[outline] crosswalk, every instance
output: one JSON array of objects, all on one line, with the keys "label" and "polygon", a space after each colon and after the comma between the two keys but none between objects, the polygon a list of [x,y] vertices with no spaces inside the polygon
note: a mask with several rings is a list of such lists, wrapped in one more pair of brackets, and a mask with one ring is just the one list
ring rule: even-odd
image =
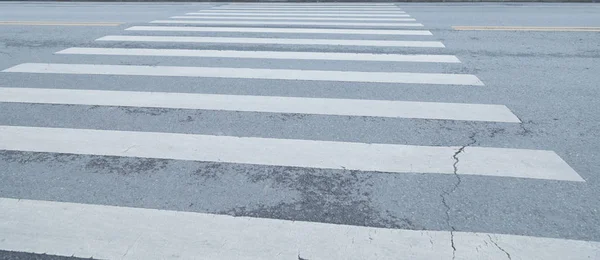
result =
[{"label": "crosswalk", "polygon": [[[377,26],[380,27],[420,27],[424,25],[417,23],[376,23],[354,22],[298,22],[276,21],[245,21],[244,24],[247,25],[295,25],[308,26],[306,25],[315,26],[346,26],[369,27]],[[187,20],[156,20],[149,23],[158,24],[199,24],[203,25],[212,24],[216,24],[235,25],[240,23],[237,21],[209,21]]]},{"label": "crosswalk", "polygon": [[441,48],[445,47],[441,42],[435,41],[409,41],[389,40],[385,41],[371,40],[347,40],[325,39],[319,39],[297,38],[292,39],[278,38],[253,38],[231,37],[208,37],[186,36],[132,36],[110,35],[98,39],[96,41],[141,42],[196,43],[225,43],[248,44],[261,44],[284,45],[320,45],[343,46],[356,46],[379,47],[412,47],[435,48]]},{"label": "crosswalk", "polygon": [[347,29],[322,29],[290,28],[263,28],[235,27],[182,27],[160,26],[135,26],[125,29],[129,31],[164,31],[187,32],[227,32],[250,33],[282,33],[305,34],[342,34],[349,35],[347,34],[370,35],[432,35],[430,31],[424,30],[367,30],[363,29],[359,30]]},{"label": "crosswalk", "polygon": [[262,51],[232,51],[218,50],[162,49],[126,48],[70,48],[57,52],[57,54],[119,55],[128,56],[162,56],[185,57],[212,57],[235,58],[272,59],[281,59],[296,60],[300,59],[307,60],[328,60],[351,61],[378,61],[401,62],[423,62],[446,63],[460,63],[459,59],[453,55],[415,55],[393,54],[350,53],[312,52],[284,52]]},{"label": "crosswalk", "polygon": [[[125,28],[122,34],[104,36],[95,40],[95,46],[75,46],[56,52],[57,57],[78,57],[91,63],[42,63],[23,63],[4,69],[1,73],[16,75],[76,75],[95,76],[192,78],[200,80],[237,79],[260,82],[264,80],[282,82],[278,87],[286,89],[286,81],[308,86],[318,82],[343,86],[347,84],[386,85],[426,90],[432,86],[453,87],[465,90],[488,87],[475,75],[411,69],[412,64],[439,64],[460,67],[461,60],[454,55],[432,52],[446,47],[422,24],[395,5],[386,3],[302,4],[269,3],[265,4],[232,3],[209,8]],[[0,249],[71,256],[132,259],[171,258],[189,259],[202,254],[208,259],[397,259],[398,254],[411,255],[410,259],[477,259],[504,257],[508,249],[513,259],[548,259],[569,252],[564,258],[598,255],[600,246],[593,242],[494,234],[450,231],[419,231],[338,225],[323,223],[227,216],[184,212],[1,198],[0,207]],[[340,170],[379,174],[463,175],[502,179],[515,178],[559,182],[586,182],[554,151],[504,147],[452,146],[433,146],[410,144],[367,143],[332,140],[295,139],[141,131],[34,126],[0,125],[0,150],[10,151],[160,159]],[[516,124],[522,121],[504,104],[458,103],[406,100],[387,100],[263,95],[217,94],[179,91],[174,83],[166,92],[91,89],[0,87],[0,102],[7,103],[202,110],[380,118]],[[279,61],[291,64],[300,61],[312,61],[314,68],[272,67],[232,66],[222,63],[198,66],[123,64],[118,61],[132,57],[152,57],[159,60],[220,58],[235,61]],[[362,63],[392,63],[396,65],[383,70],[346,70],[342,68],[322,69],[316,64],[328,61]],[[97,56],[115,60],[110,64],[93,64]],[[366,48],[359,51],[344,51],[346,47]],[[204,47],[225,44],[221,49]],[[158,245],[163,249],[160,253],[153,251]],[[36,222],[43,214],[45,223]],[[311,50],[296,50],[299,45]],[[98,224],[110,227],[98,230]],[[198,241],[198,233],[207,236]],[[30,234],[41,233],[34,240]],[[371,37],[388,37],[392,39],[375,39]]]},{"label": "crosswalk", "polygon": [[[166,211],[80,204],[7,199],[0,199],[0,208],[10,213],[7,219],[0,215],[1,220],[32,223],[29,228],[33,230],[44,230],[44,236],[37,237],[39,243],[33,244],[28,236],[13,237],[4,245],[21,249],[23,244],[31,245],[28,249],[34,252],[54,252],[80,244],[82,237],[93,237],[94,241],[81,248],[61,251],[63,255],[83,256],[93,252],[96,259],[259,259],[397,259],[399,253],[411,259],[459,259],[506,259],[506,253],[497,247],[510,252],[511,256],[523,259],[582,259],[586,256],[598,256],[598,244],[577,241],[507,235],[465,232],[448,232],[388,229],[313,223],[307,222],[264,219]],[[8,222],[0,222],[0,227],[12,234],[22,232],[19,226],[2,225]],[[454,241],[455,253],[448,244],[450,240]],[[117,235],[103,230],[119,230]],[[83,221],[73,221],[73,215]],[[203,242],[197,242],[200,233]],[[47,221],[39,222],[40,217]]]},{"label": "crosswalk", "polygon": [[427,84],[462,85],[482,86],[483,84],[476,76],[464,74],[420,73],[390,72],[365,72],[343,71],[302,70],[272,69],[234,68],[210,67],[153,66],[119,65],[64,64],[40,63],[26,63],[4,70],[4,72],[35,73],[58,74],[119,75],[152,76],[193,77],[231,78],[254,79],[269,79],[292,80],[321,81],[360,82],[375,83],[404,83]]},{"label": "crosswalk", "polygon": [[[310,20],[333,21],[337,20],[348,21],[385,21],[389,22],[394,21],[417,21],[413,18],[356,18],[334,17],[295,17],[291,16],[281,17],[269,17],[237,16],[222,16],[224,17],[216,16],[200,16],[202,15],[194,16],[173,16],[169,18],[176,19],[201,19],[222,20],[220,19],[229,20],[277,20],[281,21],[292,20]],[[397,15],[397,17],[409,17],[409,15]]]},{"label": "crosswalk", "polygon": [[[270,17],[268,16],[287,17],[293,17],[298,16],[305,17],[303,16],[317,17],[354,17],[352,18],[361,17],[373,17],[374,14],[365,14],[365,12],[355,13],[350,14],[346,13],[339,13],[335,12],[331,13],[325,13],[316,15],[314,14],[301,12],[290,14],[282,14],[281,12],[265,13],[258,13],[251,11],[253,12],[233,12],[211,13],[201,13],[195,12],[187,13],[187,15],[217,16],[259,16],[264,17],[262,16]],[[404,17],[409,17],[403,12],[398,12],[393,14],[376,14],[378,18],[379,17],[391,18]]]}]

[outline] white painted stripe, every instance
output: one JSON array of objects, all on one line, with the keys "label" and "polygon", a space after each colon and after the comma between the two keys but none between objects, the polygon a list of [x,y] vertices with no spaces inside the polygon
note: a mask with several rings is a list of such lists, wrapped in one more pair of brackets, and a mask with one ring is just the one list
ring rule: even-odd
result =
[{"label": "white painted stripe", "polygon": [[223,6],[217,6],[212,9],[248,9],[258,10],[281,9],[294,9],[294,10],[306,8],[307,9],[348,9],[371,10],[369,9],[378,10],[389,10],[400,9],[399,7],[391,5],[385,6],[374,6],[364,5],[360,6],[346,5],[303,5],[275,6],[277,5],[271,6],[254,6],[248,5],[244,6],[234,5],[227,5]]},{"label": "white painted stripe", "polygon": [[333,8],[365,8],[393,10],[396,9],[401,9],[400,7],[392,5],[380,6],[358,5],[317,5],[305,4],[303,5],[268,5],[270,6],[244,5],[228,6],[228,8],[222,8],[216,7],[212,9],[222,9],[239,8],[250,9],[248,8],[257,9],[268,9],[291,8],[297,8],[301,9],[304,8],[308,8],[312,9],[314,8],[318,9],[323,7],[325,10]]},{"label": "white painted stripe", "polygon": [[266,28],[258,27],[260,28],[244,27],[218,27],[174,26],[135,26],[125,29],[129,31],[169,31],[192,32],[227,32],[250,33],[292,33],[296,34],[300,33],[313,34],[349,34],[372,35],[417,35],[428,36],[433,34],[430,31],[426,30],[392,30],[388,29],[384,30],[364,29],[336,29],[314,28]]},{"label": "white painted stripe", "polygon": [[[260,14],[267,13],[274,13],[297,14],[369,14],[373,15],[386,14],[388,15],[393,14],[404,14],[404,11],[392,11],[394,10],[386,11],[341,11],[329,10],[323,11],[319,10],[311,11],[274,11],[276,10],[270,11],[269,10],[263,11],[253,10],[249,10],[249,12]],[[243,12],[234,10],[230,11],[225,10],[205,9],[207,10],[200,10],[200,12],[213,13],[224,13],[239,12]]]},{"label": "white painted stripe", "polygon": [[[288,16],[284,17],[264,17],[242,16],[174,16],[170,19],[196,19],[229,20],[312,20],[335,21],[415,21],[415,18],[361,18],[329,17],[292,17]],[[398,17],[409,17],[409,15],[402,16],[398,15]]]},{"label": "white painted stripe", "polygon": [[292,2],[280,3],[275,2],[271,3],[259,3],[255,2],[239,3],[235,3],[231,2],[226,6],[233,6],[240,7],[238,6],[259,7],[266,7],[281,6],[285,7],[306,6],[314,6],[318,7],[335,6],[340,6],[345,7],[350,6],[365,7],[369,7],[373,6],[378,7],[384,6],[391,7],[396,7],[397,5],[390,3],[354,3],[346,2],[328,3],[322,2],[318,3],[304,2],[298,2],[290,3]]},{"label": "white painted stripe", "polygon": [[[268,9],[275,8],[327,8],[325,9],[332,8],[376,8],[397,9],[401,9],[400,7],[393,5],[377,5],[379,6],[371,5],[356,5],[352,4],[326,5],[328,4],[322,5],[306,4],[296,5],[290,4],[292,5],[232,5],[226,6],[232,8],[264,8]],[[214,7],[217,8],[219,7]]]},{"label": "white painted stripe", "polygon": [[255,10],[259,11],[263,10],[264,11],[287,11],[291,10],[300,11],[312,11],[316,10],[331,11],[399,11],[403,10],[399,8],[381,7],[338,7],[331,6],[327,7],[221,7],[211,9],[216,10],[238,11],[242,10],[243,11],[255,11]]},{"label": "white painted stripe", "polygon": [[393,3],[383,3],[375,2],[377,3],[357,2],[334,2],[336,3],[328,2],[230,2],[227,6],[259,6],[263,7],[274,6],[303,6],[307,5],[312,6],[397,6]]},{"label": "white painted stripe", "polygon": [[275,260],[288,259],[334,259],[361,260],[366,259],[395,260],[404,255],[409,259],[507,259],[507,252],[514,259],[597,259],[600,254],[600,242],[486,233],[435,231],[392,229],[273,219],[267,219],[149,209],[31,200],[0,198],[0,249],[4,250],[99,259],[194,259],[201,255],[203,259]]},{"label": "white painted stripe", "polygon": [[308,6],[313,6],[317,7],[334,6],[346,7],[353,6],[363,7],[365,6],[369,7],[370,6],[383,6],[396,7],[396,4],[386,3],[229,3],[228,7],[229,6],[237,6],[260,7],[266,7],[281,6],[285,7]]},{"label": "white painted stripe", "polygon": [[335,6],[339,6],[337,5],[344,6],[396,6],[396,3],[386,2],[388,3],[380,2],[373,2],[375,3],[367,2],[229,2],[227,6],[287,6],[296,6],[305,5],[324,6],[329,6],[327,5]]},{"label": "white painted stripe", "polygon": [[416,47],[439,48],[445,47],[440,41],[391,41],[369,40],[348,40],[326,39],[299,39],[277,38],[250,38],[228,37],[202,37],[180,36],[132,36],[120,35],[118,36],[107,36],[97,39],[97,41],[121,41],[144,42],[169,42],[192,43],[228,43],[251,44],[272,44],[295,45],[324,45],[347,46],[366,46],[389,47]]},{"label": "white painted stripe", "polygon": [[344,8],[379,8],[388,9],[401,8],[395,5],[360,5],[339,3],[337,4],[313,4],[308,3],[304,4],[280,5],[273,4],[275,5],[253,5],[249,4],[245,5],[225,5],[213,7],[223,9],[232,8],[255,8],[259,9],[266,8],[266,9],[273,8],[302,8],[306,7],[311,8],[337,8],[335,7]]},{"label": "white painted stripe", "polygon": [[236,25],[305,25],[328,26],[357,26],[380,27],[422,27],[424,24],[416,23],[354,23],[350,22],[346,23],[340,22],[307,22],[271,21],[209,21],[187,20],[156,20],[149,23],[158,24],[204,24],[204,25],[208,24],[215,25],[213,24]]},{"label": "white painted stripe", "polygon": [[505,106],[499,105],[448,103],[397,101],[342,99],[254,96],[177,93],[152,92],[113,91],[61,89],[17,88],[0,88],[0,102],[83,105],[165,108],[178,109],[194,109],[257,112],[352,116],[428,119],[503,122],[518,123],[521,121]]},{"label": "white painted stripe", "polygon": [[[58,153],[167,159],[298,167],[401,173],[423,173],[454,174],[454,155],[460,147],[423,146],[322,141],[203,135],[126,131],[8,126],[0,126],[0,150]],[[460,160],[456,174],[541,179],[567,181],[585,181],[553,151],[479,147],[467,147],[458,156]]]},{"label": "white painted stripe", "polygon": [[[241,12],[214,13],[198,12],[193,12],[191,13],[186,13],[186,15],[201,15],[208,16],[206,15],[223,16],[266,16],[264,17],[273,16],[279,16],[288,17],[298,16],[321,17],[373,17],[375,16],[372,14],[315,14],[304,13],[294,14],[270,13]],[[405,17],[402,11],[397,14],[389,14],[391,15],[377,14],[376,16],[380,18],[387,17]]]},{"label": "white painted stripe", "polygon": [[354,61],[371,61],[394,62],[427,62],[450,63],[460,63],[460,61],[456,56],[450,55],[429,55],[397,54],[347,53],[319,52],[296,52],[252,51],[234,51],[212,50],[171,49],[153,49],[131,48],[70,48],[57,52],[57,54],[77,54],[100,55],[120,55],[143,56],[164,56],[187,57],[210,57],[233,58],[275,59],[312,60],[331,60]]},{"label": "white painted stripe", "polygon": [[385,83],[435,84],[454,85],[466,85],[483,86],[483,84],[476,76],[468,74],[411,73],[403,72],[365,72],[343,71],[307,70],[273,69],[233,68],[213,67],[194,67],[114,65],[76,64],[30,63],[25,63],[4,70],[4,72],[42,73],[67,74],[112,75],[154,76],[195,77],[228,78],[257,79],[300,80],[329,81],[352,82]]},{"label": "white painted stripe", "polygon": [[237,5],[226,5],[222,6],[217,6],[212,9],[248,9],[261,10],[266,9],[264,10],[275,9],[301,9],[305,8],[310,9],[320,9],[318,8],[327,9],[335,8],[348,9],[354,9],[367,10],[371,9],[378,10],[388,10],[401,9],[400,7],[391,5],[385,6],[380,6],[358,5],[359,6],[353,5],[290,5],[288,6],[284,5],[276,6],[278,5],[268,6],[263,6],[241,5],[243,6]]}]

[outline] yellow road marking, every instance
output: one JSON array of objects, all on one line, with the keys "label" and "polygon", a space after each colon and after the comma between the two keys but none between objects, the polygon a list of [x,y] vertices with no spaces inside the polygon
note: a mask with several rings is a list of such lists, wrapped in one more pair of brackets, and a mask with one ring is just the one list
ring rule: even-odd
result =
[{"label": "yellow road marking", "polygon": [[51,21],[0,21],[0,25],[20,25],[43,26],[117,26],[121,24],[122,23],[108,22],[73,22]]},{"label": "yellow road marking", "polygon": [[574,32],[600,32],[600,27],[540,27],[518,26],[451,26],[455,30],[472,30],[495,31],[553,31]]}]

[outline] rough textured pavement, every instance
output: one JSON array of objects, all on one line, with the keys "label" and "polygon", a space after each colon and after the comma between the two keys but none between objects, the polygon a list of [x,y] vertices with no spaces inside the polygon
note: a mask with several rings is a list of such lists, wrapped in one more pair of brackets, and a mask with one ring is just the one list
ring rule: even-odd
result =
[{"label": "rough textured pavement", "polygon": [[[477,76],[486,86],[366,83],[352,83],[337,81],[296,81],[292,80],[53,74],[4,72],[0,74],[0,87],[100,90],[157,91],[163,92],[441,102],[506,105],[523,123],[502,123],[446,120],[227,111],[58,104],[0,103],[0,125],[198,134],[207,135],[432,146],[516,148],[555,151],[585,182],[485,176],[424,173],[395,173],[160,159],[0,150],[0,197],[157,209],[401,229],[480,232],[595,241],[600,241],[600,100],[597,89],[600,79],[600,32],[478,31],[455,31],[452,26],[499,26],[600,27],[600,5],[575,4],[397,4],[425,27],[404,29],[430,30],[431,36],[250,33],[123,31],[132,26],[167,26],[148,22],[209,8],[218,8],[224,4],[167,3],[0,3],[0,21],[116,22],[119,26],[64,26],[0,25],[0,71],[24,63],[54,63],[319,70],[329,71],[402,72],[469,74]],[[372,62],[142,56],[62,55],[53,53],[72,47],[195,49],[226,50],[420,54],[456,55],[462,63]],[[105,42],[93,40],[108,35],[252,37],[441,41],[447,48],[406,48],[388,47],[148,42]],[[46,257],[0,252],[2,259],[53,259]],[[326,26],[321,28],[358,28],[350,26]],[[460,168],[460,158],[455,158],[455,167]],[[363,29],[391,29],[375,27],[359,27]]]}]

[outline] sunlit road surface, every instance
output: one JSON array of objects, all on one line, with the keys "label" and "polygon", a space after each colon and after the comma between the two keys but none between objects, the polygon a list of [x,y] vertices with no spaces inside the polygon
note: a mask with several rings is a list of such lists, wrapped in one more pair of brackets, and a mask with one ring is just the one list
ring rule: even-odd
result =
[{"label": "sunlit road surface", "polygon": [[0,192],[0,258],[9,259],[360,259],[600,259],[600,161],[599,114],[600,5],[583,4],[255,3],[68,3],[0,2]]}]

